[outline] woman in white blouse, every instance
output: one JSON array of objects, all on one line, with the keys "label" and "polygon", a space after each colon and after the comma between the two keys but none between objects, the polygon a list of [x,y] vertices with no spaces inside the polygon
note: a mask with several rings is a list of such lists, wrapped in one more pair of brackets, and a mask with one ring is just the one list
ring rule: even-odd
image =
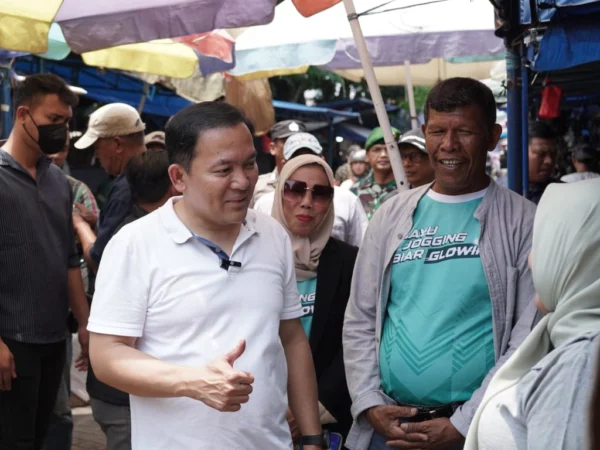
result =
[{"label": "woman in white blouse", "polygon": [[464,450],[576,450],[589,448],[590,400],[600,340],[600,194],[600,178],[571,184],[553,184],[548,187],[538,207],[534,224],[532,253],[530,263],[537,293],[536,304],[546,315],[514,354],[496,374],[492,380],[471,425]]}]

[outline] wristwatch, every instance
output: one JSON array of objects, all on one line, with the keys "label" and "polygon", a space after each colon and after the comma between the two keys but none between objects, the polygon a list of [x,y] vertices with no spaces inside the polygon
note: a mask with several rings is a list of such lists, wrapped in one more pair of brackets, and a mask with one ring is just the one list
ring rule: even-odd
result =
[{"label": "wristwatch", "polygon": [[328,431],[324,431],[321,435],[312,435],[302,436],[300,443],[304,446],[310,446],[308,445],[317,446],[321,446],[325,450],[329,449],[331,444],[330,437]]}]

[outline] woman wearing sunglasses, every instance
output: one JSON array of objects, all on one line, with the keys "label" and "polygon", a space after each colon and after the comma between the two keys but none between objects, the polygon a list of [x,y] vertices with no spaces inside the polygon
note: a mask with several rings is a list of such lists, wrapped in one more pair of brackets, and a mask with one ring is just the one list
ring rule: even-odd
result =
[{"label": "woman wearing sunglasses", "polygon": [[[327,163],[317,156],[303,155],[288,161],[282,170],[277,186],[272,215],[288,232],[293,246],[297,282],[304,314],[301,319],[311,347],[317,379],[321,418],[324,428],[339,433],[345,437],[352,423],[350,412],[351,402],[347,388],[344,369],[342,349],[342,330],[344,314],[350,291],[351,280],[358,249],[331,237],[334,219],[333,190],[334,181],[333,174]],[[299,437],[295,432],[294,418],[289,415],[288,419],[295,439]]]}]

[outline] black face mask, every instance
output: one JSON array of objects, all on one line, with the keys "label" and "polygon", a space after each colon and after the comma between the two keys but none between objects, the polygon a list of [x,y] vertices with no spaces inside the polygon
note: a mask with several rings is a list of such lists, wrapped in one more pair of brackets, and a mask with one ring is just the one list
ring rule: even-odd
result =
[{"label": "black face mask", "polygon": [[37,142],[28,131],[23,123],[23,127],[31,139],[37,143],[43,153],[49,155],[58,153],[64,150],[65,145],[67,141],[68,132],[68,128],[66,124],[51,124],[38,126],[29,112],[28,113],[32,121],[38,130],[38,138]]}]

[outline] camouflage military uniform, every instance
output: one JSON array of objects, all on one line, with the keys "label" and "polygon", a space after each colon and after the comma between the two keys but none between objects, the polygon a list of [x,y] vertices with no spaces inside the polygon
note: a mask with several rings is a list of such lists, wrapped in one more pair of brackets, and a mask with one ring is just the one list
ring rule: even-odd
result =
[{"label": "camouflage military uniform", "polygon": [[352,187],[351,191],[359,197],[369,220],[372,218],[375,212],[388,197],[396,192],[397,188],[396,181],[394,180],[384,185],[382,185],[375,183],[373,174],[371,173]]}]

